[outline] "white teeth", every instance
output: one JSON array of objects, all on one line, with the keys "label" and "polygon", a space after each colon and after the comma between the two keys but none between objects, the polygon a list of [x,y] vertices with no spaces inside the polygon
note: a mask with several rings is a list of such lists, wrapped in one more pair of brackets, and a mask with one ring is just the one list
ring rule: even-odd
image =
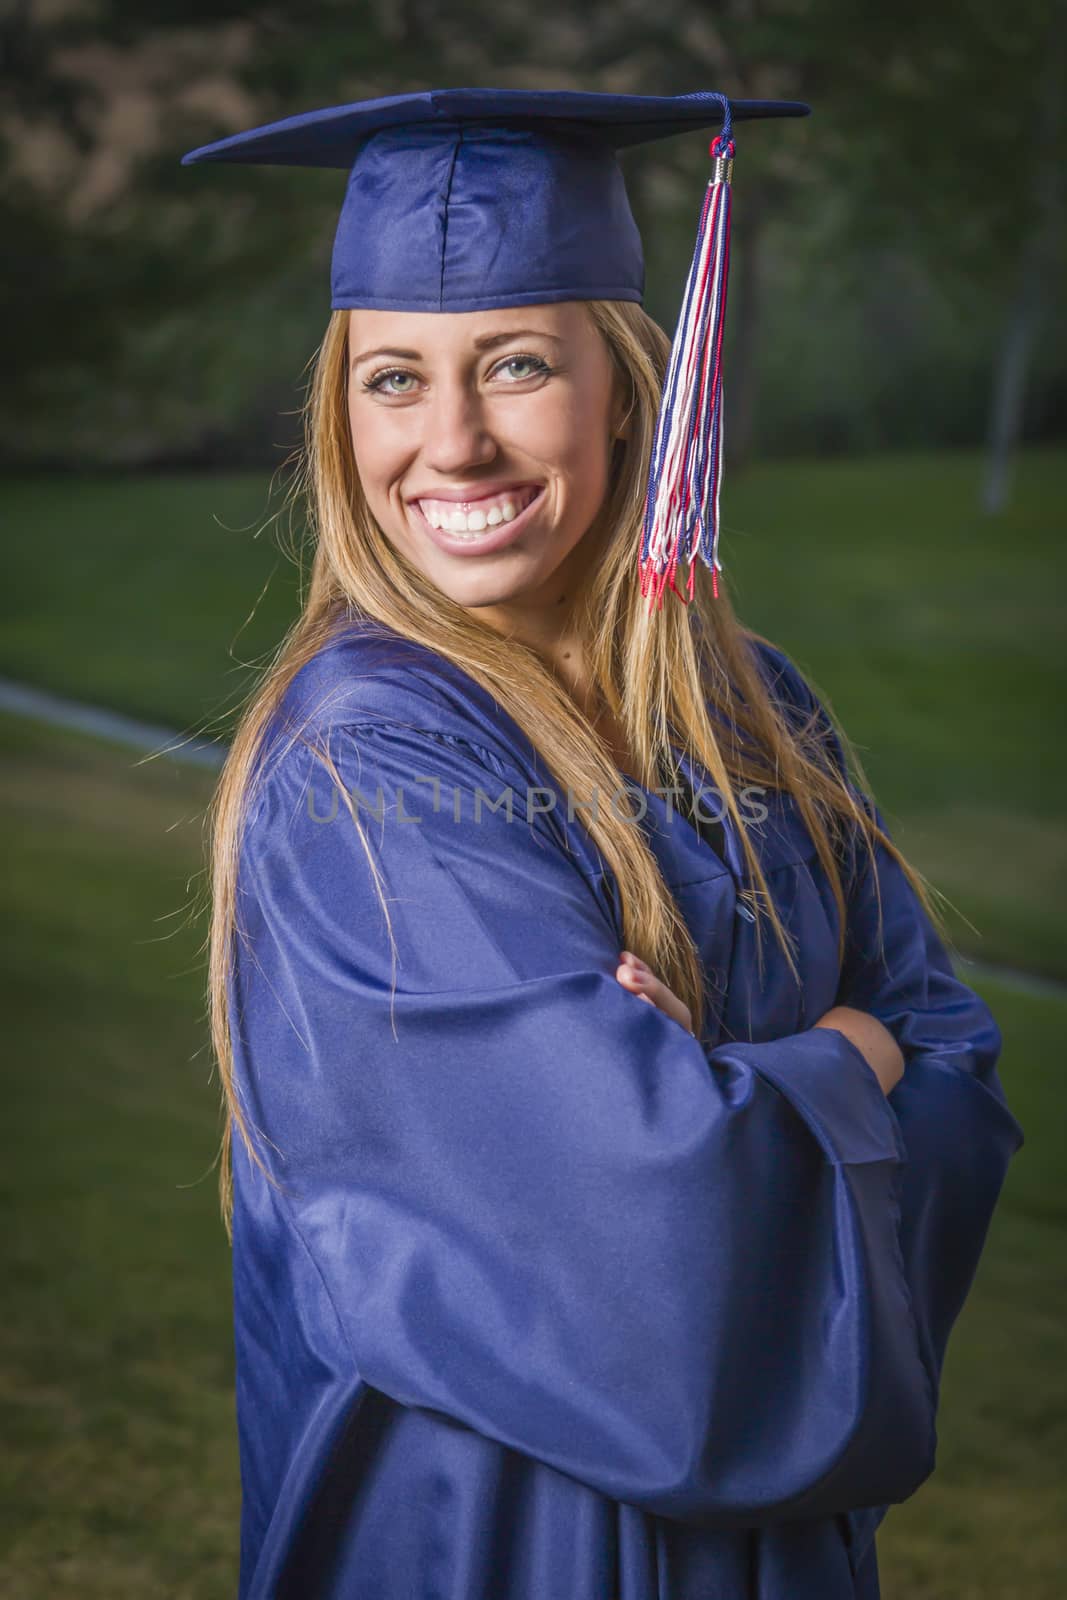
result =
[{"label": "white teeth", "polygon": [[534,486],[520,492],[519,497],[509,497],[500,501],[488,503],[488,509],[482,506],[473,507],[467,512],[453,508],[448,502],[421,501],[423,513],[431,526],[457,534],[478,534],[489,528],[513,521],[538,496],[539,489]]}]

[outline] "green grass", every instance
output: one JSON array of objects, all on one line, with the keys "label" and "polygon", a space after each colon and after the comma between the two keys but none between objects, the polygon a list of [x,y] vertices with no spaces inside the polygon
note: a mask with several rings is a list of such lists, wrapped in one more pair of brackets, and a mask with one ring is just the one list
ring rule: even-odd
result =
[{"label": "green grass", "polygon": [[3,942],[5,1052],[1,1182],[7,1224],[2,1234],[5,1316],[0,1327],[0,1404],[5,1447],[0,1460],[0,1591],[10,1600],[222,1599],[235,1593],[239,1498],[234,1423],[229,1253],[216,1202],[217,1093],[206,1048],[199,950],[204,930],[189,913],[200,884],[200,813],[208,797],[211,776],[160,762],[137,768],[129,752],[2,718],[0,798],[7,850]]},{"label": "green grass", "polygon": [[228,710],[250,687],[253,665],[273,649],[297,610],[296,569],[290,557],[289,517],[281,515],[282,493],[263,475],[68,476],[17,480],[5,488],[9,603],[0,631],[0,674],[182,729],[207,723],[228,726]]},{"label": "green grass", "polygon": [[982,463],[973,453],[762,465],[732,490],[721,537],[740,615],[788,650],[833,707],[858,750],[871,785],[901,846],[976,928],[955,917],[950,928],[961,949],[975,956],[1061,977],[1067,976],[1067,839],[1061,798],[1067,773],[1057,726],[1066,680],[1061,642],[1067,622],[1059,577],[1067,451],[1029,451],[1020,462],[1014,503],[1000,519],[983,519],[976,510]]},{"label": "green grass", "polygon": [[[1023,454],[1011,510],[991,521],[976,512],[982,462],[974,453],[941,453],[826,462],[776,461],[728,479],[723,498],[722,557],[741,618],[786,648],[830,701],[856,745],[892,830],[907,853],[959,909],[948,926],[960,949],[985,960],[1067,978],[1067,837],[1060,803],[1065,777],[1057,716],[1065,685],[1060,643],[1065,623],[1058,576],[1067,451],[1047,448]],[[178,727],[226,732],[237,706],[298,608],[296,571],[288,555],[287,523],[272,522],[282,496],[265,475],[22,479],[6,491],[10,612],[0,630],[0,673]]]},{"label": "green grass", "polygon": [[[0,716],[0,817],[10,848],[0,937],[6,983],[1,1178],[9,1225],[0,1233],[0,1270],[8,1290],[0,1341],[0,1400],[6,1449],[0,1457],[0,1592],[9,1600],[219,1600],[235,1591],[239,1510],[228,1251],[216,1201],[217,1090],[207,1049],[201,966],[201,823],[212,777],[159,760],[139,767],[129,751]],[[1067,1004],[979,984],[1004,1029],[1003,1081],[1028,1138],[1011,1167],[973,1292],[950,1342],[944,1379],[937,1472],[912,1500],[890,1512],[878,1539],[885,1600],[1059,1600],[1058,1488],[1064,1457],[1064,1150],[1060,1065]]]}]

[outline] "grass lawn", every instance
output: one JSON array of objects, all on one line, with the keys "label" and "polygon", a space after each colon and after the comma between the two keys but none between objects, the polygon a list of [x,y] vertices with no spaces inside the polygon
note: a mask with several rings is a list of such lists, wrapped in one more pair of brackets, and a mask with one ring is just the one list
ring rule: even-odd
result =
[{"label": "grass lawn", "polygon": [[297,608],[296,568],[285,552],[289,521],[279,516],[282,495],[264,475],[54,477],[17,480],[4,488],[10,574],[7,611],[0,626],[0,674],[174,727],[230,725],[227,714],[251,685],[250,666],[273,650]]},{"label": "grass lawn", "polygon": [[219,1119],[206,1044],[199,948],[204,932],[186,909],[199,888],[200,812],[208,796],[211,776],[160,762],[137,768],[130,752],[2,717],[0,797],[6,841],[3,953],[5,1034],[2,1182],[7,1223],[0,1236],[6,1313],[0,1328],[0,1389],[5,1447],[0,1460],[0,1591],[7,1600],[233,1600],[239,1499],[234,1425],[229,1250],[217,1211],[214,1159]]},{"label": "grass lawn", "polygon": [[[982,460],[965,452],[821,462],[770,462],[726,481],[721,555],[741,618],[786,648],[836,710],[859,750],[875,793],[900,844],[959,910],[949,927],[962,952],[1067,979],[1067,833],[1061,812],[1065,761],[1055,730],[1064,689],[1060,510],[1067,487],[1067,450],[1046,448],[1022,456],[1013,506],[1003,517],[986,521],[975,510]],[[297,608],[297,572],[288,553],[300,529],[281,516],[282,486],[263,475],[62,478],[18,480],[6,490],[10,611],[0,627],[0,674],[178,727],[222,734]]]},{"label": "grass lawn", "polygon": [[[9,1223],[0,1236],[8,1309],[0,1334],[0,1390],[6,1446],[0,1465],[0,1592],[9,1600],[228,1600],[235,1592],[239,1501],[234,1415],[229,1255],[216,1204],[217,1094],[206,1045],[201,968],[201,815],[212,777],[162,760],[138,767],[129,751],[0,716],[0,807],[9,850],[2,934],[6,1033],[2,1170]],[[950,1343],[943,1390],[938,1471],[912,1501],[891,1511],[878,1538],[887,1600],[1059,1600],[1057,1483],[1063,1463],[1064,1157],[1059,1072],[1067,1005],[981,985],[1005,1032],[1004,1081],[1029,1138],[1012,1166],[974,1290]]]},{"label": "grass lawn", "polygon": [[1067,617],[1059,574],[1067,451],[1045,449],[1022,456],[1012,508],[999,519],[983,519],[975,510],[982,469],[980,456],[964,452],[849,461],[767,463],[752,472],[732,493],[722,535],[740,616],[785,647],[829,702],[854,742],[894,835],[908,854],[975,927],[955,916],[949,926],[960,949],[980,959],[1067,978],[1067,837],[1062,800],[1067,773],[1057,726],[1067,683],[1062,645]]}]

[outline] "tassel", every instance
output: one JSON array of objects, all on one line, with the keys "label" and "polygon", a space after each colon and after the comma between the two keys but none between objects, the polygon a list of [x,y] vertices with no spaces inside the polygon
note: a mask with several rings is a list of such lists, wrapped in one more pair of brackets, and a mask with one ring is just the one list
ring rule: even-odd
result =
[{"label": "tassel", "polygon": [[[729,265],[732,166],[734,152],[729,101],[723,96],[724,116],[722,130],[708,146],[714,165],[705,193],[681,314],[671,352],[651,458],[640,559],[642,595],[649,595],[649,610],[661,606],[667,586],[687,605],[693,598],[696,556],[711,568],[714,598],[719,597],[719,501],[723,454],[722,347]],[[673,581],[680,556],[689,563],[687,595]]]}]

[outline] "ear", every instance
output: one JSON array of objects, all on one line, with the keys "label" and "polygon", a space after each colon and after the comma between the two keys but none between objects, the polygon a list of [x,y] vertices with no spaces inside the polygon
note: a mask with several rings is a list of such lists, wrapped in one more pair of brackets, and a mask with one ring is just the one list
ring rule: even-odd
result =
[{"label": "ear", "polygon": [[629,438],[632,428],[631,418],[634,404],[633,386],[631,381],[620,376],[616,378],[612,415],[612,434],[614,438],[623,439]]}]

